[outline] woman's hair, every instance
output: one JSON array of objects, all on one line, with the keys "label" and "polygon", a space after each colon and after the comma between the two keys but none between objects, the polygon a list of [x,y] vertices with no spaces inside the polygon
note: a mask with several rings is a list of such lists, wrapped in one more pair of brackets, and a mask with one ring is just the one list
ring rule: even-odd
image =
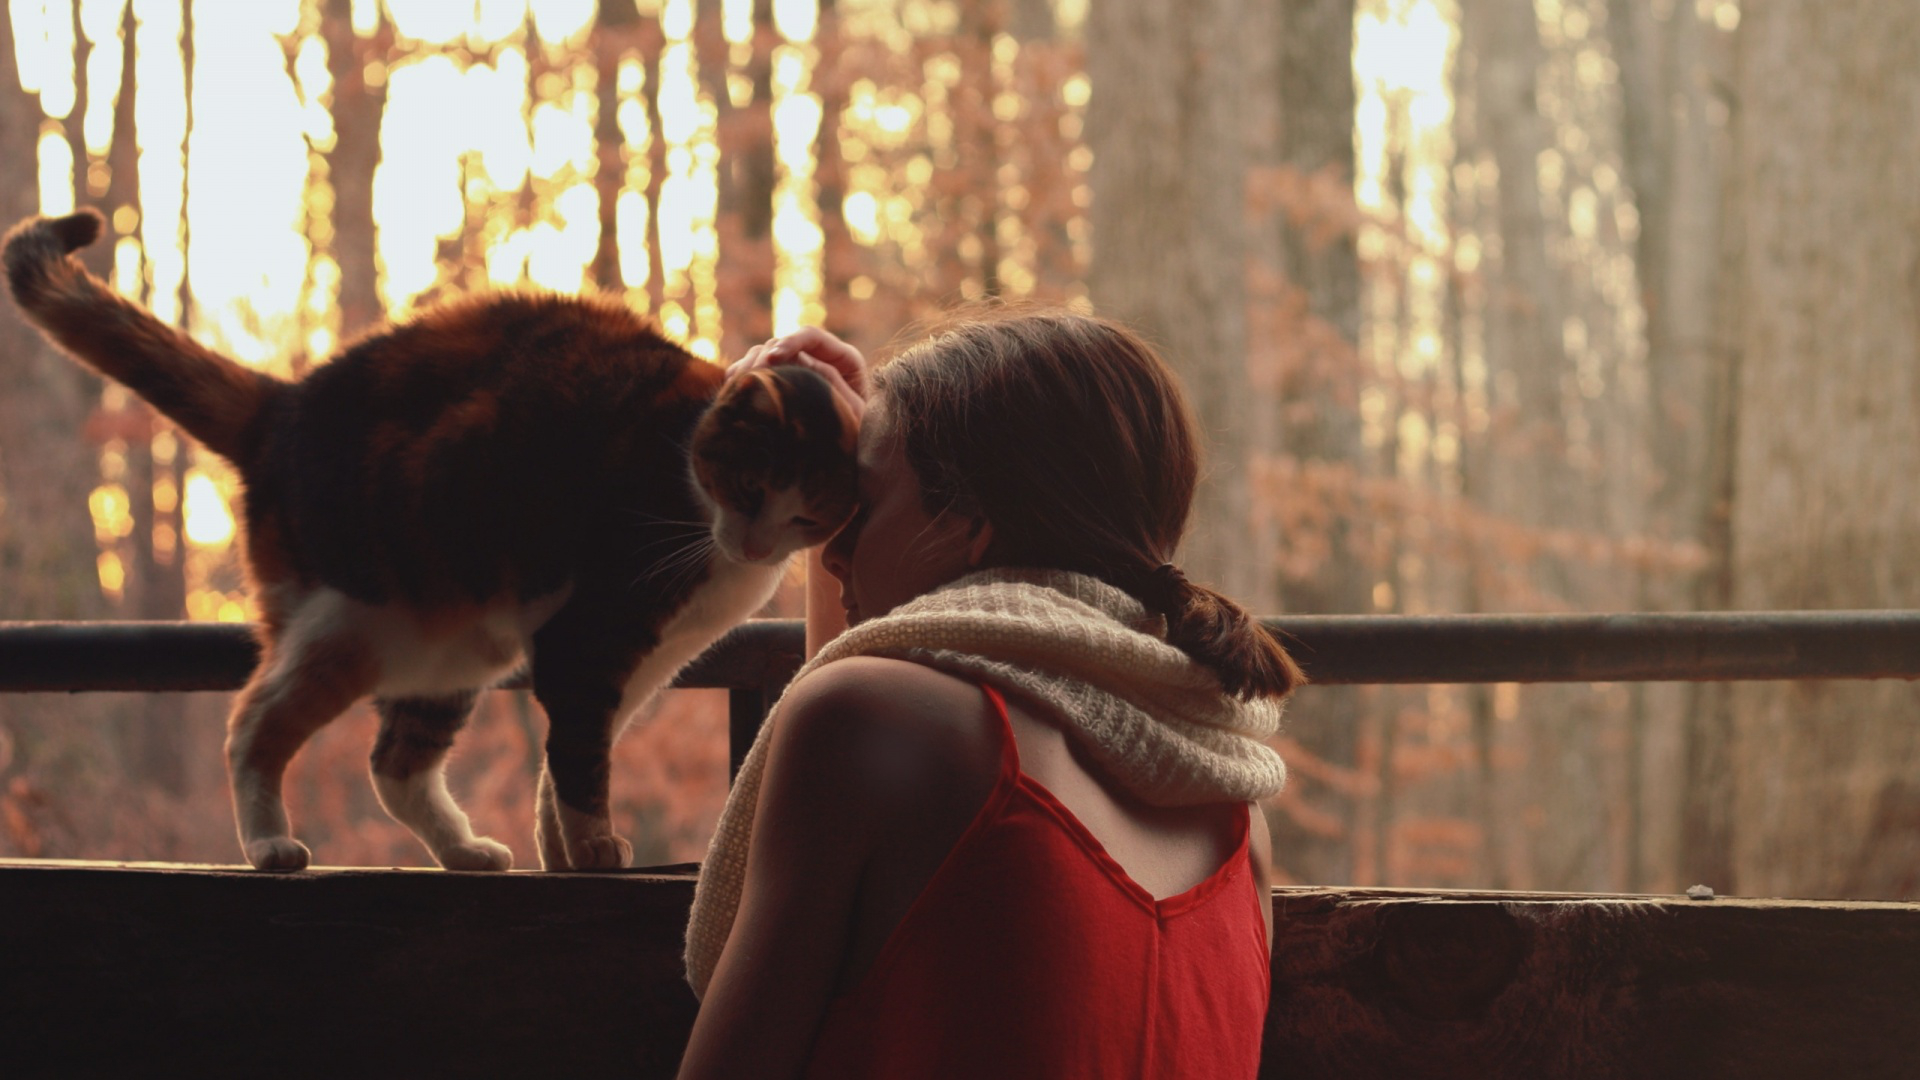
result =
[{"label": "woman's hair", "polygon": [[1051,568],[1093,575],[1128,592],[1168,619],[1168,641],[1217,674],[1225,690],[1243,698],[1283,696],[1307,680],[1275,636],[1232,600],[1187,580],[1170,562],[1187,522],[1200,468],[1194,425],[1185,397],[1170,368],[1142,338],[1115,322],[1059,310],[979,307],[961,310],[875,372],[876,391],[892,416],[931,515],[949,509],[983,517],[995,528],[988,560],[995,565]]}]

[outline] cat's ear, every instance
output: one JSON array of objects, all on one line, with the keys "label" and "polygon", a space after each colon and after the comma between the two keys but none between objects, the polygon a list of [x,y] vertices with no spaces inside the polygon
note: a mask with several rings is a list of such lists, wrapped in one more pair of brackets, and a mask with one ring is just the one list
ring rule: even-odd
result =
[{"label": "cat's ear", "polygon": [[785,389],[777,378],[768,369],[760,368],[747,373],[746,377],[756,385],[746,389],[748,404],[754,409],[771,418],[775,423],[784,424],[786,420]]}]

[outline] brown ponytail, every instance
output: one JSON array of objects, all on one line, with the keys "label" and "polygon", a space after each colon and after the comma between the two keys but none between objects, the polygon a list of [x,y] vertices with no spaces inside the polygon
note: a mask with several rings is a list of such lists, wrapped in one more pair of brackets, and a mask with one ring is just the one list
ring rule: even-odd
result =
[{"label": "brown ponytail", "polygon": [[1046,567],[1089,574],[1125,590],[1168,619],[1168,641],[1217,674],[1225,691],[1242,698],[1284,696],[1307,679],[1273,634],[1232,600],[1190,581],[1168,561],[1185,528],[1200,467],[1193,420],[1176,378],[1150,345],[1118,323],[1062,311],[995,306],[966,309],[875,373],[875,390],[895,416],[907,418],[899,430],[930,514],[954,507],[993,522],[995,538],[987,557],[993,565]]},{"label": "brown ponytail", "polygon": [[1206,587],[1192,583],[1172,563],[1163,563],[1123,586],[1145,605],[1166,618],[1168,641],[1217,674],[1226,692],[1243,699],[1263,696],[1282,697],[1309,680],[1272,632],[1232,600]]}]

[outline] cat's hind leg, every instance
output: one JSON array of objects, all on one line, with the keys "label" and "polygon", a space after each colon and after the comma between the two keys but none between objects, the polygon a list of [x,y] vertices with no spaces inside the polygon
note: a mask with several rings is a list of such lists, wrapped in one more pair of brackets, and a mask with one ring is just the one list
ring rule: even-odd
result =
[{"label": "cat's hind leg", "polygon": [[364,648],[350,638],[313,636],[295,631],[281,641],[269,643],[262,663],[237,699],[229,721],[226,754],[239,839],[249,863],[258,870],[303,870],[311,857],[307,848],[291,836],[282,796],[282,781],[287,764],[310,736],[374,688],[378,667]]},{"label": "cat's hind leg", "polygon": [[477,696],[474,691],[437,697],[383,698],[374,702],[382,723],[370,760],[375,791],[389,814],[406,826],[422,841],[439,865],[449,870],[508,871],[514,862],[510,849],[493,839],[474,835],[469,819],[453,799],[446,785],[445,760],[456,733],[465,725]]}]

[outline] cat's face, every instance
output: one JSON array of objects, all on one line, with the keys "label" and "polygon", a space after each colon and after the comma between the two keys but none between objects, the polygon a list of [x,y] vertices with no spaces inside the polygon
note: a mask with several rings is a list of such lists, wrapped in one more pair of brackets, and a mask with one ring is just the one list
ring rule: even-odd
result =
[{"label": "cat's face", "polygon": [[857,496],[857,421],[838,400],[823,377],[795,364],[757,369],[729,381],[696,427],[691,444],[691,462],[696,488],[712,513],[712,534],[722,554],[735,562],[769,564],[830,538],[853,514]]}]

